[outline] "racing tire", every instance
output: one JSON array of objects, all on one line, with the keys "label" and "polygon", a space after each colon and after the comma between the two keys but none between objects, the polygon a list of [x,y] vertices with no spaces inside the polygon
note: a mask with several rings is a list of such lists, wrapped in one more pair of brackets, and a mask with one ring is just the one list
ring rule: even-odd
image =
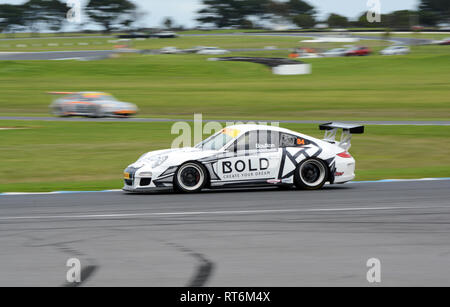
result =
[{"label": "racing tire", "polygon": [[94,108],[92,112],[88,117],[93,118],[99,118],[104,117],[104,116],[102,112],[102,108],[99,106],[98,106]]},{"label": "racing tire", "polygon": [[318,159],[309,159],[300,163],[297,167],[295,171],[294,180],[295,186],[300,189],[309,190],[316,190],[322,188],[328,178],[328,169],[324,162]]},{"label": "racing tire", "polygon": [[66,114],[64,111],[63,107],[59,106],[57,106],[52,108],[52,114],[59,117],[70,117],[70,115]]},{"label": "racing tire", "polygon": [[199,192],[207,185],[208,181],[208,176],[206,168],[202,164],[195,162],[187,162],[179,167],[176,173],[175,173],[173,186],[176,191],[184,193],[194,193]]}]

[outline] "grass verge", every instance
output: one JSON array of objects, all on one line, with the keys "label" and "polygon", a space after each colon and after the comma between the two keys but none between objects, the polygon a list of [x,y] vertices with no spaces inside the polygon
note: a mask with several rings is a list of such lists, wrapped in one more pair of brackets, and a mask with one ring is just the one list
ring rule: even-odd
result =
[{"label": "grass verge", "polygon": [[99,61],[0,61],[0,113],[4,115],[11,114],[25,114],[48,115],[48,106],[53,98],[44,93],[48,91],[101,91],[110,92],[121,100],[135,103],[139,106],[142,116],[173,118],[184,118],[194,113],[202,113],[206,118],[257,119],[386,120],[447,120],[450,116],[449,85],[450,72],[446,67],[450,59],[450,54],[438,46],[418,46],[411,55],[386,57],[375,55],[367,57],[310,59],[304,61],[312,64],[313,71],[312,75],[290,76],[273,75],[268,67],[254,63],[207,61],[208,56],[192,55],[125,55],[119,58]]}]

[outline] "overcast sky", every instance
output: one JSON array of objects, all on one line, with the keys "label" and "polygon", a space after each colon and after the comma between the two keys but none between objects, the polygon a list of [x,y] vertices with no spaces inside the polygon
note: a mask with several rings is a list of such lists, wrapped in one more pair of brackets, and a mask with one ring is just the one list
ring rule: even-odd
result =
[{"label": "overcast sky", "polygon": [[[202,6],[202,0],[131,0],[148,13],[144,21],[147,26],[152,27],[161,25],[162,20],[166,17],[171,17],[175,20],[176,24],[180,24],[187,27],[192,27],[197,25],[195,21],[196,13]],[[367,0],[310,0],[309,3],[316,7],[319,14],[319,18],[324,18],[331,12],[340,14],[350,18],[354,18],[363,12],[367,10]],[[397,10],[408,9],[416,9],[418,5],[419,0],[380,0],[382,13],[386,13]],[[12,3],[16,4],[26,2],[23,0],[0,0],[0,3]],[[82,3],[86,3],[89,0],[81,0]]]}]

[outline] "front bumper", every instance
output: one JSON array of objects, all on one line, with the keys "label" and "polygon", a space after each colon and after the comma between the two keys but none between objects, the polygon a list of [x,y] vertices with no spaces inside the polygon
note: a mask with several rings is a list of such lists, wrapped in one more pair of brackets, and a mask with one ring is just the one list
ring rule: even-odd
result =
[{"label": "front bumper", "polygon": [[124,116],[132,116],[137,114],[137,111],[131,110],[119,110],[112,112],[113,116],[119,116],[117,117]]},{"label": "front bumper", "polygon": [[131,167],[126,168],[124,172],[124,185],[123,190],[129,192],[146,192],[158,190],[165,190],[173,188],[173,174],[172,167],[165,171],[165,176],[161,179],[162,172],[157,170],[147,170],[143,172],[150,173],[152,177],[145,176],[145,177],[140,176],[138,170],[142,170],[142,168]]},{"label": "front bumper", "polygon": [[146,187],[148,188],[140,187],[137,188],[131,187],[125,184],[122,190],[129,193],[148,193],[150,192],[165,191],[173,189],[169,187]]}]

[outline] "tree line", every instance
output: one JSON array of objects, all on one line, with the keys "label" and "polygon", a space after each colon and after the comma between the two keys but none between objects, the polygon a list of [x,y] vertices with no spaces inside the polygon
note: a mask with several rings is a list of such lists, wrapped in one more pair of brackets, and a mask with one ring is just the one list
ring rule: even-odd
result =
[{"label": "tree line", "polygon": [[381,15],[381,22],[376,22],[370,23],[367,19],[367,12],[362,13],[355,21],[351,21],[347,17],[337,14],[332,13],[324,20],[318,20],[316,17],[317,12],[313,6],[306,1],[298,0],[279,1],[273,0],[202,0],[204,8],[199,11],[197,21],[203,24],[209,24],[218,27],[238,27],[245,28],[258,27],[258,24],[263,24],[267,21],[278,22],[289,22],[299,27],[310,28],[319,23],[325,23],[332,27],[377,27],[408,28],[414,25],[434,26],[442,22],[450,22],[450,0],[421,0],[418,10],[401,10],[386,14]]},{"label": "tree line", "polygon": [[[421,0],[417,10],[403,10],[381,15],[381,22],[369,23],[365,11],[355,20],[350,20],[345,16],[332,13],[324,20],[317,20],[317,10],[306,1],[300,0],[202,0],[204,6],[198,13],[197,21],[201,24],[214,26],[220,28],[226,27],[249,28],[259,27],[264,24],[271,23],[290,23],[302,28],[310,28],[319,23],[326,23],[330,27],[371,27],[408,28],[413,25],[435,26],[440,23],[450,21],[450,0]],[[32,32],[42,29],[60,31],[66,22],[66,15],[70,8],[66,4],[66,0],[29,0],[22,5],[0,4],[0,32],[12,32],[28,30]],[[132,27],[133,23],[145,14],[130,0],[89,0],[82,12],[89,22],[101,26],[105,31],[122,30]],[[170,28],[174,22],[169,18],[164,21],[164,25]]]},{"label": "tree line", "polygon": [[[29,0],[23,4],[18,5],[8,4],[0,4],[0,32],[12,32],[28,30],[34,32],[43,29],[55,31],[60,31],[67,20],[67,13],[74,8],[68,7],[66,0]],[[100,26],[107,32],[117,29],[123,29],[129,27],[134,22],[141,17],[143,13],[139,11],[136,5],[132,2],[128,0],[89,0],[82,12],[89,18],[89,21]]]}]

